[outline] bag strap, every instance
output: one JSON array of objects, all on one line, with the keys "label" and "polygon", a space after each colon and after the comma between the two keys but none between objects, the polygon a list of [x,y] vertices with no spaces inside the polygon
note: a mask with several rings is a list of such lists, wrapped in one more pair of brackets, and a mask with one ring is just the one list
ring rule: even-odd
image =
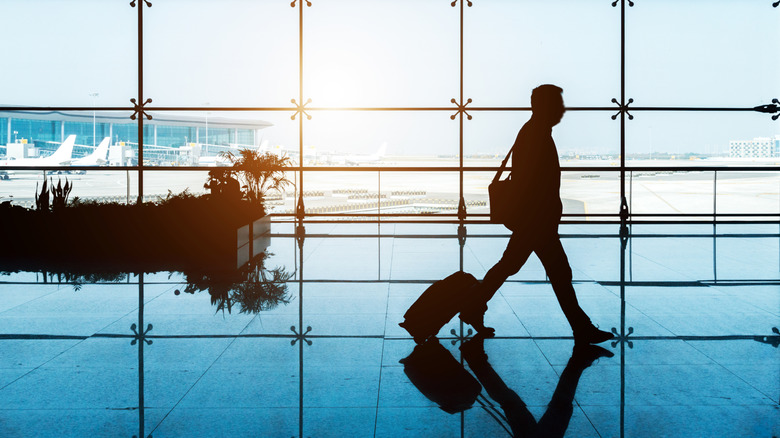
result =
[{"label": "bag strap", "polygon": [[[504,160],[503,160],[499,169],[495,175],[492,181],[493,183],[497,182],[500,178],[501,174],[502,174],[506,167],[506,165],[515,147],[513,143],[512,149],[511,147],[510,149]],[[511,173],[510,176],[511,178]]]}]

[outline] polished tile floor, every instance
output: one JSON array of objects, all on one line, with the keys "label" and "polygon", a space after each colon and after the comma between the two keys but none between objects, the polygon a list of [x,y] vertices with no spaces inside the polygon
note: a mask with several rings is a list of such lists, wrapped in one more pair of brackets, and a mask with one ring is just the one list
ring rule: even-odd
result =
[{"label": "polished tile floor", "polygon": [[[271,289],[178,272],[69,277],[50,273],[20,272],[0,274],[0,437],[457,437],[562,436],[578,437],[780,437],[780,229],[774,225],[675,225],[633,226],[632,237],[622,242],[612,225],[565,225],[560,230],[574,273],[580,304],[601,328],[615,332],[616,340],[601,345],[614,357],[586,357],[573,351],[573,340],[537,258],[506,283],[491,302],[485,321],[497,329],[495,339],[473,340],[471,330],[454,319],[439,332],[440,357],[461,374],[447,381],[444,401],[466,397],[453,414],[443,411],[432,387],[445,376],[443,365],[431,374],[399,361],[411,355],[416,345],[398,325],[404,312],[429,284],[462,268],[480,278],[500,256],[509,236],[499,226],[469,225],[466,238],[458,240],[458,226],[427,224],[309,224],[303,242],[294,239],[290,224],[274,224],[264,263],[251,278],[277,279]],[[479,381],[480,395],[469,398],[466,383]]]}]

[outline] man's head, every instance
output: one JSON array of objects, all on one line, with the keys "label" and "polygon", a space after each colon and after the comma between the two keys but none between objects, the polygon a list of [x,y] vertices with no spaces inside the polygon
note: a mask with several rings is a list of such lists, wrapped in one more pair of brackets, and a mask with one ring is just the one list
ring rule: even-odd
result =
[{"label": "man's head", "polygon": [[562,96],[563,89],[557,86],[549,84],[545,84],[539,86],[532,91],[531,100],[531,105],[534,118],[551,127],[557,125],[560,121],[565,111]]}]

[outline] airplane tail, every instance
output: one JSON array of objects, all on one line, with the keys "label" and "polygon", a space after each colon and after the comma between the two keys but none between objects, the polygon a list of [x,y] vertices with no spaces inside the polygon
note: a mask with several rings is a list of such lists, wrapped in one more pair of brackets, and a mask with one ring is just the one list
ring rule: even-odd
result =
[{"label": "airplane tail", "polygon": [[51,160],[56,162],[60,164],[69,162],[71,161],[73,148],[75,143],[76,135],[70,135],[64,140],[60,146],[52,155],[48,157]]},{"label": "airplane tail", "polygon": [[78,160],[74,160],[74,164],[83,165],[100,165],[105,163],[108,151],[110,141],[110,137],[105,137],[94,151],[90,154]]}]

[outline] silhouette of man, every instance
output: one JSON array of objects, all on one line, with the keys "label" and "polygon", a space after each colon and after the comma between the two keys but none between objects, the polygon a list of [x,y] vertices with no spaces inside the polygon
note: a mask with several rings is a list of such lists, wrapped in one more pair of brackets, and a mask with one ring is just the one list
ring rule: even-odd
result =
[{"label": "silhouette of man", "polygon": [[565,111],[562,95],[563,90],[555,85],[545,84],[534,89],[531,96],[532,117],[519,131],[512,149],[511,179],[516,195],[516,221],[510,227],[513,233],[500,261],[489,270],[473,295],[474,299],[461,314],[460,319],[490,336],[494,330],[484,326],[483,320],[488,302],[507,278],[520,270],[532,252],[536,253],[543,265],[561,307],[573,331],[575,343],[600,343],[612,338],[612,334],[596,328],[579,305],[572,283],[572,272],[558,234],[558,227],[562,213],[562,204],[559,191],[561,174],[557,150],[551,135],[552,127],[560,122]]}]

